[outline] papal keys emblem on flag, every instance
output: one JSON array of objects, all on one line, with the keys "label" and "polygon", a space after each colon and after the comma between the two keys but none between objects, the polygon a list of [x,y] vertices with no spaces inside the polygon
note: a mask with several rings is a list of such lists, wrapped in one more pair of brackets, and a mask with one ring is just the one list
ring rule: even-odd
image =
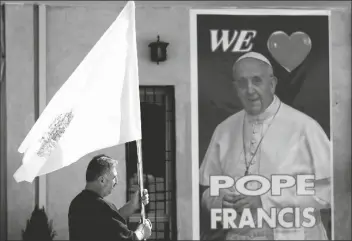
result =
[{"label": "papal keys emblem on flag", "polygon": [[62,114],[55,118],[52,124],[49,126],[49,130],[45,133],[41,139],[41,145],[37,153],[38,156],[48,158],[53,150],[56,148],[58,142],[63,134],[64,134],[70,123],[73,118],[73,114],[72,109],[70,112]]}]

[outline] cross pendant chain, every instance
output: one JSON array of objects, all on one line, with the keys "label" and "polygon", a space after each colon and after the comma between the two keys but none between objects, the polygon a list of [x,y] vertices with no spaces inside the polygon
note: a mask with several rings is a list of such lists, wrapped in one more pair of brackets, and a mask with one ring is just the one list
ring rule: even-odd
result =
[{"label": "cross pendant chain", "polygon": [[243,148],[245,163],[246,169],[244,174],[246,177],[249,173],[249,169],[252,164],[253,160],[254,159],[261,144],[264,138],[271,126],[274,121],[275,118],[279,111],[281,106],[281,101],[279,105],[279,106],[269,123],[268,126],[260,139],[260,140],[254,152],[250,161],[248,163],[247,160],[247,154],[245,144],[245,120],[246,116],[244,115],[243,119],[242,130],[242,134]]}]

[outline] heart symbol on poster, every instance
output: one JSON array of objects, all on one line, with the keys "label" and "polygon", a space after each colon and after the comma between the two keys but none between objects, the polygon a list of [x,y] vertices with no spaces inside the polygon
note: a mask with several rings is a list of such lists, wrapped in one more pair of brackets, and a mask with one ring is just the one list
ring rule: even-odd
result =
[{"label": "heart symbol on poster", "polygon": [[282,31],[277,31],[272,33],[269,38],[267,42],[267,46],[269,51],[275,60],[283,67],[289,72],[293,71],[296,68],[305,60],[311,49],[312,45],[310,37],[306,33],[302,32],[296,32],[289,36],[284,32]]}]

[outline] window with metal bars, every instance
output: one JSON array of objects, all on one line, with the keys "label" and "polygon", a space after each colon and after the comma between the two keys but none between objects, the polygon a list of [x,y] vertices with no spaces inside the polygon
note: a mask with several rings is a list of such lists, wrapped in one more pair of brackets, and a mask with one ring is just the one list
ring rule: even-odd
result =
[{"label": "window with metal bars", "polygon": [[[174,94],[174,87],[170,86],[140,86],[140,93],[142,132],[142,155],[144,179],[144,188],[148,189],[150,202],[145,209],[147,218],[149,218],[153,226],[151,240],[177,240],[176,223],[176,182],[175,173],[176,169],[175,156],[175,117]],[[137,151],[135,142],[126,143],[127,192],[127,197],[129,201],[132,193],[131,190],[131,185],[138,185],[137,170]],[[140,214],[137,213],[128,219],[128,223],[131,229],[135,229],[140,219]]]}]

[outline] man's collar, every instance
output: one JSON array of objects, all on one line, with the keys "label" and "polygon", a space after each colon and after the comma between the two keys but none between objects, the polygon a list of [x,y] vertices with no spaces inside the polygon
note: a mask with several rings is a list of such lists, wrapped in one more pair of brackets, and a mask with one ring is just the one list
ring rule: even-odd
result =
[{"label": "man's collar", "polygon": [[96,192],[90,189],[85,188],[85,189],[82,190],[84,191],[82,192],[87,193],[91,195],[97,196],[103,198],[103,197]]},{"label": "man's collar", "polygon": [[267,108],[264,112],[258,115],[252,115],[246,114],[248,121],[251,123],[255,122],[262,123],[274,116],[277,111],[279,107],[281,102],[279,98],[278,98],[275,94],[272,102]]}]

